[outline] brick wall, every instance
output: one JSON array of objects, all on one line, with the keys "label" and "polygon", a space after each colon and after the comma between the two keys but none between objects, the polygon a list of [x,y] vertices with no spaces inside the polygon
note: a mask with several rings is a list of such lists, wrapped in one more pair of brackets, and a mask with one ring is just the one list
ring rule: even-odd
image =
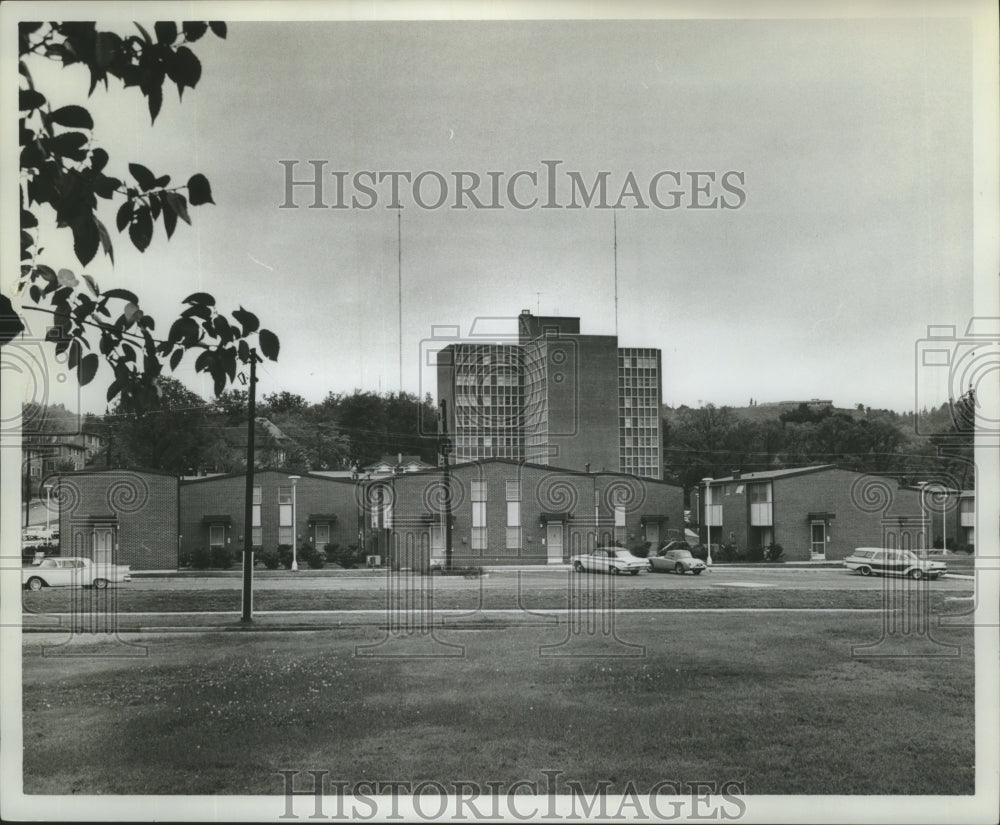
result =
[{"label": "brick wall", "polygon": [[72,473],[59,476],[52,500],[60,502],[60,541],[62,554],[93,558],[93,531],[96,524],[114,528],[117,546],[112,558],[116,563],[130,566],[134,570],[173,570],[177,568],[178,483],[176,477],[166,474],[125,470],[109,470],[89,473]]},{"label": "brick wall", "polygon": [[[225,542],[239,557],[244,546],[245,475],[237,474],[182,482],[180,489],[180,526],[182,551],[190,552],[199,547],[207,547],[209,542],[209,524],[205,522],[205,516],[228,516],[229,522],[225,526]],[[358,531],[356,485],[349,481],[304,475],[296,483],[295,499],[296,533],[299,542],[315,542],[314,525],[309,522],[310,514],[320,515],[333,514],[338,518],[331,525],[331,541],[344,546],[357,543]],[[262,547],[272,549],[279,545],[279,487],[292,487],[288,472],[259,471],[254,474],[254,486],[261,486],[261,519]]]},{"label": "brick wall", "polygon": [[[464,565],[543,564],[548,562],[549,523],[562,522],[562,561],[595,545],[595,515],[599,542],[608,543],[615,537],[613,504],[618,500],[626,507],[625,543],[643,540],[642,516],[667,515],[670,524],[683,525],[683,490],[677,486],[615,473],[587,474],[508,461],[491,460],[457,466],[452,472],[453,564]],[[394,510],[393,561],[404,566],[425,567],[430,557],[432,524],[438,524],[443,483],[440,470],[399,476],[385,482],[393,488]],[[486,483],[486,549],[473,548],[472,482]],[[508,507],[506,482],[514,482],[519,495],[520,547],[507,547]]]}]

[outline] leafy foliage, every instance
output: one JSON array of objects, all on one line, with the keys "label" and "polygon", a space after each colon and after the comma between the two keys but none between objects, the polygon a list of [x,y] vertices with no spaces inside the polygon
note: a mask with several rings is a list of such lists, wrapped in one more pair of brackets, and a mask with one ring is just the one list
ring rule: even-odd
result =
[{"label": "leafy foliage", "polygon": [[[161,110],[164,83],[173,82],[181,99],[186,88],[195,88],[201,78],[201,63],[190,47],[208,32],[225,39],[228,30],[223,22],[156,22],[152,33],[135,23],[138,34],[98,31],[93,22],[23,23],[19,26],[19,96],[21,259],[19,289],[36,309],[53,315],[53,324],[46,337],[84,386],[96,377],[102,356],[115,374],[106,394],[109,401],[120,396],[127,405],[145,408],[154,405],[164,360],[175,371],[187,353],[196,350],[195,370],[211,374],[217,395],[235,378],[238,363],[249,364],[256,347],[267,359],[278,359],[279,339],[242,306],[225,315],[209,293],[196,293],[183,300],[186,306],[163,339],[157,339],[155,319],[141,309],[138,296],[126,289],[100,290],[93,277],[42,259],[39,210],[51,212],[57,229],[70,230],[77,262],[87,267],[101,250],[114,263],[112,235],[98,215],[101,202],[118,203],[114,226],[142,253],[150,247],[158,221],[169,240],[180,221],[190,224],[189,208],[214,203],[210,182],[201,172],[191,175],[184,184],[171,186],[172,175],[158,174],[139,162],[127,163],[127,175],[111,173],[109,153],[98,145],[92,116],[85,107],[74,104],[53,108],[45,92],[36,87],[28,63],[45,59],[67,66],[82,64],[90,70],[89,98],[100,83],[108,90],[110,77],[119,80],[124,88],[137,87],[145,99],[153,123]],[[0,307],[0,345],[12,339],[21,325],[6,299]]]}]

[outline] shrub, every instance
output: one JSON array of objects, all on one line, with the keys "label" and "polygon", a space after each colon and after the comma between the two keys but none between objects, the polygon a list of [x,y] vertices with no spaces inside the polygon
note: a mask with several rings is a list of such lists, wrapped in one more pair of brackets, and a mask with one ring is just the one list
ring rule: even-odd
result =
[{"label": "shrub", "polygon": [[761,546],[753,546],[755,547],[748,548],[746,552],[746,560],[753,562],[762,562],[765,558],[765,548]]},{"label": "shrub", "polygon": [[651,549],[651,543],[647,541],[645,542],[635,543],[628,549],[632,554],[639,558],[647,558]]},{"label": "shrub", "polygon": [[227,546],[212,546],[210,554],[211,567],[222,569],[229,569],[233,567],[234,563],[234,556],[232,550]]},{"label": "shrub", "polygon": [[352,569],[363,565],[365,561],[365,557],[358,546],[353,544],[346,547],[341,547],[333,542],[324,547],[328,560],[336,564],[345,569]]},{"label": "shrub", "polygon": [[776,543],[772,543],[768,545],[766,553],[766,559],[769,561],[776,561],[780,559],[783,554],[783,549],[782,545]]},{"label": "shrub", "polygon": [[185,550],[181,550],[178,554],[178,568],[187,568],[192,566],[192,552]]},{"label": "shrub", "polygon": [[258,551],[256,556],[267,570],[274,570],[278,568],[280,564],[279,554],[277,550],[272,548]]},{"label": "shrub", "polygon": [[717,551],[713,551],[713,558],[722,562],[731,562],[741,560],[741,555],[735,543],[728,543],[720,546]]},{"label": "shrub", "polygon": [[311,569],[321,569],[325,565],[326,557],[324,552],[320,552],[310,543],[304,543],[298,550],[297,556]]},{"label": "shrub", "polygon": [[707,547],[703,544],[699,543],[690,548],[690,551],[693,557],[706,562],[708,556]]},{"label": "shrub", "polygon": [[191,554],[191,566],[193,569],[202,570],[208,569],[212,563],[212,558],[210,550],[206,547],[201,546],[195,549]]},{"label": "shrub", "polygon": [[279,544],[276,551],[278,556],[280,565],[286,569],[291,569],[292,557],[292,548],[290,544]]},{"label": "shrub", "polygon": [[941,550],[944,546],[943,538],[939,535],[934,538],[932,545],[932,549]]}]

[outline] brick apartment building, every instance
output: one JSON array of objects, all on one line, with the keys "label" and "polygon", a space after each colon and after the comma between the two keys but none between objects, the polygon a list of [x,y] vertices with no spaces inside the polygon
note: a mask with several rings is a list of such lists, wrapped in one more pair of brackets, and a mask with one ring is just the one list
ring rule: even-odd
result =
[{"label": "brick apartment building", "polygon": [[[499,458],[457,464],[450,470],[453,564],[465,566],[565,563],[570,556],[615,540],[627,547],[647,541],[655,547],[673,535],[683,535],[683,489],[675,484],[614,472],[585,472]],[[382,557],[383,562],[421,570],[445,556],[444,505],[444,474],[441,468],[372,481],[366,484],[364,521],[370,536],[366,552]]]},{"label": "brick apartment building", "polygon": [[655,479],[662,478],[662,450],[660,430],[660,406],[662,398],[662,359],[658,349],[619,348],[617,336],[581,334],[579,317],[535,316],[525,309],[519,316],[518,342],[491,340],[487,337],[449,345],[437,352],[437,399],[447,402],[449,427],[457,461],[503,458],[579,470],[622,472]]},{"label": "brick apartment building", "polygon": [[[700,525],[700,540],[704,543],[710,530],[712,544],[735,544],[739,550],[782,544],[785,560],[843,559],[859,546],[894,546],[915,549],[930,548],[943,523],[918,488],[900,486],[894,479],[846,470],[832,465],[805,467],[733,475],[708,482],[708,499],[706,508],[704,483],[693,496],[692,504]],[[951,503],[949,510],[954,532],[963,529],[959,506],[971,513],[972,505]],[[972,494],[962,494],[960,501],[969,501]]]},{"label": "brick apartment building", "polygon": [[[332,478],[303,472],[298,474],[284,471],[262,470],[254,473],[252,528],[252,546],[273,549],[280,545],[293,543],[293,532],[298,544],[307,542],[322,550],[328,542],[344,546],[358,543],[358,485],[349,479]],[[228,546],[239,556],[244,545],[245,473],[237,473],[179,481],[179,511],[180,549],[188,554],[199,547]]]},{"label": "brick apartment building", "polygon": [[174,475],[157,471],[104,470],[92,472],[85,471],[61,474],[53,478],[51,498],[59,507],[60,548],[63,555],[81,556],[130,566],[134,570],[173,570],[177,568],[178,548],[178,482]]}]

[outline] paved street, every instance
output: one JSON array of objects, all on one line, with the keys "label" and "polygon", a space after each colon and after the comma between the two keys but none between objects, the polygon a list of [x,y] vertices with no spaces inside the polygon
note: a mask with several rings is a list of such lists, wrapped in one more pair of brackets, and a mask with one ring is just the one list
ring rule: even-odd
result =
[{"label": "paved street", "polygon": [[[617,591],[727,588],[817,590],[881,590],[890,582],[899,582],[897,578],[864,577],[844,569],[828,568],[735,568],[715,567],[701,576],[652,573],[614,578]],[[489,572],[480,579],[454,576],[432,576],[433,589],[440,592],[483,588],[490,592],[565,588],[575,578],[602,578],[604,574],[577,574],[567,570],[543,570],[536,571]],[[335,590],[341,592],[376,592],[385,590],[390,574],[362,575],[341,575],[300,570],[296,573],[254,575],[254,591],[297,590]],[[238,575],[202,577],[189,575],[157,577],[135,577],[126,587],[131,590],[239,590],[242,582]],[[938,591],[968,591],[973,589],[973,579],[954,576],[931,582],[927,586]],[[390,575],[408,578],[407,573]]]}]

